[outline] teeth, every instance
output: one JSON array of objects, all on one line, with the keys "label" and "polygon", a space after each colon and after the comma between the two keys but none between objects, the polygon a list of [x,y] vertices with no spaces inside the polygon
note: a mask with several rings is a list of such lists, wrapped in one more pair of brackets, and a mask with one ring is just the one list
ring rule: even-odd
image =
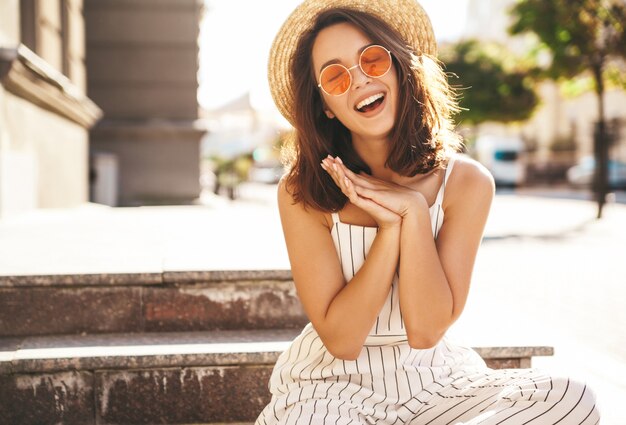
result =
[{"label": "teeth", "polygon": [[356,105],[356,109],[360,109],[366,106],[383,97],[384,97],[383,93],[380,93],[373,95],[363,100]]}]

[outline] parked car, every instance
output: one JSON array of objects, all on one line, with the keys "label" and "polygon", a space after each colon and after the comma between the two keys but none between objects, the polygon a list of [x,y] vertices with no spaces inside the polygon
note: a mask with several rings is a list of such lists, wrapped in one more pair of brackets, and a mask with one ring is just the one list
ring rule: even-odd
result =
[{"label": "parked car", "polygon": [[[592,156],[584,156],[578,163],[567,170],[567,179],[570,184],[579,187],[589,187],[591,185],[595,171],[595,158]],[[626,190],[626,163],[610,159],[608,162],[608,180],[609,188],[614,189],[622,189]]]},{"label": "parked car", "polygon": [[484,135],[477,138],[475,145],[475,153],[476,159],[484,165],[492,174],[497,185],[506,185],[517,186],[523,184],[526,179],[526,163],[525,156],[526,148],[523,141],[520,137]]}]

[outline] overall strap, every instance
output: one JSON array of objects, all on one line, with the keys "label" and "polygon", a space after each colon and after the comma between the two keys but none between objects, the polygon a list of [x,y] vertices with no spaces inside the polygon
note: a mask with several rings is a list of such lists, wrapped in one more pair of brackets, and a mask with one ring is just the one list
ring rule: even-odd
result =
[{"label": "overall strap", "polygon": [[444,180],[444,187],[445,189],[445,184],[447,184],[447,181],[452,171],[454,165],[455,157],[456,156],[451,156],[448,162],[448,164],[446,168]]},{"label": "overall strap", "polygon": [[446,167],[444,171],[444,178],[436,197],[435,204],[439,204],[440,205],[442,204],[446,185],[451,172],[454,165],[455,156],[451,156]]}]

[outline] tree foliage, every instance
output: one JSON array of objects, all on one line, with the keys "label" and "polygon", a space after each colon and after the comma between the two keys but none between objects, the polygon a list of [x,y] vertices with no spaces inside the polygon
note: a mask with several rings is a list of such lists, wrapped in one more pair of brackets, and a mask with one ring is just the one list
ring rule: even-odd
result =
[{"label": "tree foliage", "polygon": [[622,0],[518,0],[511,10],[513,21],[509,31],[513,34],[531,32],[535,33],[543,44],[552,53],[552,61],[547,70],[550,77],[554,79],[566,78],[576,76],[586,71],[590,71],[595,83],[595,90],[598,97],[598,118],[597,129],[594,139],[594,151],[597,165],[594,180],[594,189],[597,195],[598,209],[597,218],[601,218],[608,190],[608,141],[606,135],[605,115],[603,101],[609,61],[614,57],[626,58],[626,2]]},{"label": "tree foliage", "polygon": [[474,40],[468,40],[443,48],[439,57],[444,62],[446,70],[450,75],[450,84],[457,89],[460,96],[460,105],[463,109],[458,116],[463,123],[476,124],[486,121],[508,122],[528,119],[538,103],[538,97],[533,87],[532,79],[533,69],[511,55],[503,46]]},{"label": "tree foliage", "polygon": [[613,56],[626,58],[626,33],[624,29],[626,22],[626,3],[622,0],[518,0],[511,11],[513,22],[509,29],[512,34],[519,34],[532,31],[553,56],[548,71],[552,79],[575,76],[587,70],[603,69],[607,59]]}]

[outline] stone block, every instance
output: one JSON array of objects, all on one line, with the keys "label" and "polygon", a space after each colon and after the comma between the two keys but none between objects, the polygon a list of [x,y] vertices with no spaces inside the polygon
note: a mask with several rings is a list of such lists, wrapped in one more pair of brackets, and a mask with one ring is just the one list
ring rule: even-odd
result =
[{"label": "stone block", "polygon": [[272,367],[231,367],[106,371],[96,372],[97,424],[142,424],[163,423],[174,424],[253,421],[267,403],[270,397],[267,385]]},{"label": "stone block", "polygon": [[0,289],[0,336],[52,335],[59,334],[122,332],[137,331],[141,326],[141,309],[140,288],[63,288],[52,287],[48,288],[10,288]]},{"label": "stone block", "polygon": [[489,368],[496,369],[518,368],[523,367],[521,365],[521,359],[517,358],[513,358],[507,359],[498,358],[494,359],[487,358],[484,359],[486,364]]},{"label": "stone block", "polygon": [[87,57],[87,66],[89,74],[89,81],[92,86],[109,83],[122,85],[137,84],[145,85],[150,83],[159,85],[164,83],[185,84],[197,84],[198,58],[197,48],[191,44],[189,47],[168,46],[148,47],[139,46],[132,48],[125,46],[111,46],[99,49],[97,53]]},{"label": "stone block", "polygon": [[88,89],[90,98],[103,110],[109,119],[194,119],[198,116],[197,93],[198,87],[197,82],[182,84],[149,83],[140,85],[135,84],[127,85],[110,83],[104,84],[90,84]]},{"label": "stone block", "polygon": [[99,46],[107,44],[142,44],[146,45],[157,43],[164,45],[178,45],[195,43],[199,32],[199,15],[195,7],[180,7],[179,2],[168,1],[163,7],[154,7],[152,0],[141,4],[131,4],[126,0],[117,4],[112,2],[92,1],[87,2],[85,6],[85,19],[87,26],[87,45],[89,51],[94,46]]},{"label": "stone block", "polygon": [[308,321],[297,298],[294,286],[290,281],[267,281],[247,282],[224,282],[163,288],[157,287],[144,287],[143,315],[144,314],[145,331],[209,330],[222,329],[267,329],[302,328]]},{"label": "stone block", "polygon": [[93,376],[92,372],[76,371],[69,371],[55,374],[21,375],[0,375],[0,424],[34,425],[47,424],[95,424],[95,413],[93,383]]}]

